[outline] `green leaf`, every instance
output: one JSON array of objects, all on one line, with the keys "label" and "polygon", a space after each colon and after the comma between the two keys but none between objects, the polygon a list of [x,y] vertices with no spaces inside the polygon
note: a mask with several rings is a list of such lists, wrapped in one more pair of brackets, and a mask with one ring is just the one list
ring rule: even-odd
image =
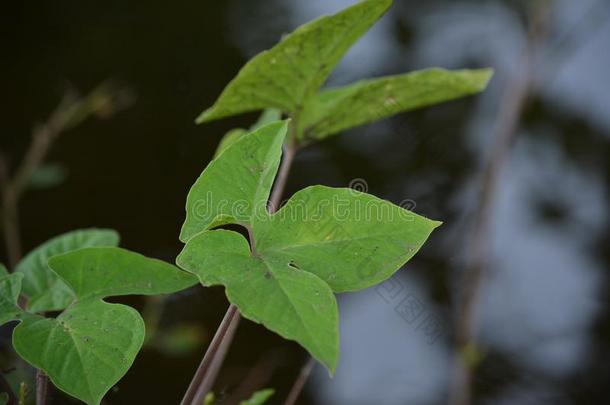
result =
[{"label": "green leaf", "polygon": [[181,290],[196,283],[197,278],[167,263],[116,247],[87,247],[52,256],[48,261],[49,268],[70,291],[74,300],[56,319],[49,319],[27,313],[21,315],[22,323],[14,330],[13,343],[18,354],[31,364],[45,371],[56,386],[68,393],[90,404],[98,404],[105,393],[127,372],[144,340],[144,323],[137,311],[127,306],[106,303],[100,299],[108,296],[134,294],[162,294]]},{"label": "green leaf", "polygon": [[301,109],[307,99],[317,92],[344,54],[387,10],[391,4],[391,0],[364,0],[334,15],[322,17],[300,27],[270,50],[261,53],[247,63],[225,89],[216,103],[197,118],[198,123],[209,121],[236,114],[272,107],[291,114]]},{"label": "green leaf", "polygon": [[240,402],[240,405],[262,405],[266,403],[269,398],[273,395],[275,391],[272,389],[263,389],[265,390],[256,391],[258,392],[254,393],[250,399],[243,401]]},{"label": "green leaf", "polygon": [[14,331],[13,344],[18,354],[32,365],[43,370],[57,387],[89,404],[99,404],[104,395],[129,369],[144,340],[144,323],[137,311],[127,306],[107,303],[100,300],[87,300],[73,304],[55,319],[45,318],[35,315],[27,315]]},{"label": "green leaf", "polygon": [[239,308],[243,316],[261,324],[287,339],[295,340],[308,350],[314,357],[324,363],[331,372],[335,371],[339,353],[338,311],[336,301],[328,285],[314,274],[292,267],[289,261],[262,255],[251,255],[248,243],[240,234],[225,230],[204,231],[190,239],[177,259],[178,265],[197,275],[204,286],[225,285],[228,299]]},{"label": "green leaf", "polygon": [[18,319],[23,312],[18,304],[18,299],[20,294],[23,275],[18,273],[12,273],[14,274],[0,276],[0,326],[8,322]]},{"label": "green leaf", "polygon": [[171,293],[182,290],[197,283],[196,278],[172,265],[156,259],[149,258],[134,252],[114,247],[94,247],[80,249],[52,257],[49,261],[49,267],[72,289],[79,300],[124,295],[154,295]]},{"label": "green leaf", "polygon": [[1,393],[0,394],[0,405],[4,405],[8,404],[9,398],[9,397],[8,393],[4,392],[3,392]]},{"label": "green leaf", "polygon": [[[237,306],[245,317],[261,324],[284,337],[298,342],[333,373],[338,359],[338,316],[333,290],[337,292],[361,290],[387,279],[415,254],[439,223],[417,215],[391,203],[355,190],[313,186],[296,193],[283,208],[271,216],[265,207],[277,165],[269,169],[263,182],[242,175],[251,163],[242,157],[252,152],[252,139],[259,140],[261,133],[256,132],[246,135],[230,146],[207,167],[189,194],[186,227],[189,231],[183,239],[188,242],[176,261],[180,267],[197,275],[203,286],[224,285],[228,299]],[[205,192],[214,191],[206,208],[220,206],[224,200],[223,211],[213,209],[210,218],[218,217],[220,211],[224,223],[238,223],[248,228],[252,246],[238,233],[225,230],[209,230],[218,220],[211,220],[190,228],[188,212],[194,211],[195,189],[200,200]],[[280,158],[282,141],[265,144],[264,154],[277,162]],[[247,214],[240,222],[232,203],[241,199],[245,207],[258,207],[263,209],[246,210]]]},{"label": "green leaf", "polygon": [[6,267],[3,263],[0,263],[0,277],[2,277],[8,275],[9,273]]},{"label": "green leaf", "polygon": [[281,149],[287,130],[287,121],[265,125],[248,136],[243,137],[234,143],[209,164],[188,193],[186,207],[186,218],[181,231],[180,240],[186,242],[198,232],[227,223],[249,225],[256,210],[265,210],[271,187],[280,161]]},{"label": "green leaf", "polygon": [[301,126],[297,132],[305,138],[318,139],[326,137],[347,129],[376,121],[400,113],[477,93],[485,88],[492,75],[492,69],[450,71],[434,68],[400,75],[358,82],[344,87],[324,90],[306,104],[299,122]]},{"label": "green leaf", "polygon": [[257,252],[263,256],[292,263],[292,265],[316,275],[326,282],[335,292],[355,291],[369,287],[384,281],[415,255],[432,232],[440,223],[420,216],[382,199],[350,189],[340,189],[313,185],[298,192],[277,212],[268,219],[255,223],[254,233]]},{"label": "green leaf", "polygon": [[117,246],[119,242],[119,236],[116,231],[107,229],[84,229],[66,233],[53,238],[31,251],[17,266],[15,271],[24,274],[22,294],[28,298],[28,310],[34,312],[41,312],[61,310],[67,307],[74,299],[74,294],[48,267],[47,262],[50,257],[84,247],[97,246]]},{"label": "green leaf", "polygon": [[215,395],[213,392],[209,392],[205,397],[203,403],[203,405],[214,405],[215,401]]}]

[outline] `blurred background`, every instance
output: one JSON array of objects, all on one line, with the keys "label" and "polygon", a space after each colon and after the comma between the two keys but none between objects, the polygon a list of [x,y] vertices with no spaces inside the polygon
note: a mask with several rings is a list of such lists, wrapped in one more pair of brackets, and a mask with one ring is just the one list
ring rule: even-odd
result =
[{"label": "blurred background", "polygon": [[[354,178],[365,180],[370,193],[395,202],[412,199],[416,212],[445,222],[415,259],[384,284],[366,291],[340,295],[341,357],[336,376],[331,379],[321,365],[315,366],[299,404],[442,404],[456,401],[456,356],[469,364],[473,404],[602,404],[610,400],[610,285],[609,281],[610,87],[610,3],[606,0],[432,0],[424,2],[396,0],[388,14],[351,50],[328,82],[334,86],[365,78],[434,66],[450,68],[494,67],[496,74],[484,94],[399,116],[349,132],[306,148],[297,156],[285,197],[307,185],[347,186]],[[95,226],[116,228],[122,236],[122,246],[172,262],[182,247],[178,240],[187,190],[211,158],[222,135],[232,128],[250,126],[258,114],[248,114],[200,126],[193,124],[196,115],[211,104],[248,58],[276,43],[282,36],[308,20],[350,6],[351,0],[275,0],[96,2],[58,0],[51,2],[7,2],[0,14],[2,105],[0,112],[0,147],[9,171],[14,169],[27,149],[35,125],[46,121],[67,91],[87,93],[109,78],[121,89],[121,108],[101,108],[89,119],[61,134],[20,204],[21,243],[26,251],[55,235],[76,228]],[[157,318],[162,331],[140,354],[131,370],[106,397],[104,404],[178,404],[228,304],[221,288],[194,288],[168,298]],[[214,390],[220,403],[233,403],[259,388],[272,387],[277,391],[271,403],[282,403],[307,357],[301,348],[248,321],[242,322]],[[6,378],[15,378],[9,328],[2,329],[0,358]],[[150,313],[151,304],[131,297],[129,303]],[[458,303],[475,296],[471,310],[461,311]],[[52,404],[74,402],[55,391]],[[8,261],[3,242],[0,261]]]}]

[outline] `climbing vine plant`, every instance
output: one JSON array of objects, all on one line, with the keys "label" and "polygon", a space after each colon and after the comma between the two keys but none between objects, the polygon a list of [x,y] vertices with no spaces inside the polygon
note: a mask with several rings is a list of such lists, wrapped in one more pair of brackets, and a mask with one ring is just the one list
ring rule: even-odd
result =
[{"label": "climbing vine plant", "polygon": [[[278,211],[271,214],[267,204],[284,148],[288,160],[301,147],[351,128],[407,111],[479,92],[487,85],[492,73],[489,69],[449,71],[442,69],[432,69],[362,81],[344,87],[320,89],[344,54],[389,8],[392,0],[365,0],[337,14],[320,18],[300,27],[271,49],[261,53],[248,62],[227,86],[213,106],[198,116],[196,123],[202,123],[250,111],[265,109],[263,122],[283,115],[287,120],[272,122],[253,131],[235,130],[228,133],[221,144],[221,150],[192,187],[187,198],[187,216],[179,238],[186,244],[177,261],[178,266],[196,275],[204,286],[224,285],[228,298],[245,317],[260,323],[284,337],[298,342],[334,374],[339,357],[338,314],[335,293],[365,289],[387,279],[413,256],[440,223],[423,217],[368,194],[349,189],[312,186],[298,192]],[[249,240],[233,231],[214,228],[226,224],[236,224],[247,228]]]},{"label": "climbing vine plant", "polygon": [[[170,264],[117,247],[120,238],[114,230],[87,229],[70,232],[54,238],[29,253],[10,275],[5,269],[0,276],[0,325],[17,319],[20,323],[13,331],[13,345],[17,353],[31,365],[44,371],[58,388],[90,404],[98,404],[103,396],[129,369],[144,340],[144,323],[137,311],[127,305],[106,303],[103,299],[107,297],[133,294],[152,295],[171,293],[189,287],[196,282],[194,277]],[[60,311],[56,318],[44,317],[46,311]]]},{"label": "climbing vine plant", "polygon": [[[303,346],[333,374],[339,362],[339,318],[335,293],[363,290],[388,278],[414,256],[440,222],[428,219],[375,196],[349,189],[315,185],[296,192],[282,207],[270,206],[271,187],[283,187],[284,178],[276,178],[280,164],[288,163],[300,148],[348,129],[400,113],[473,94],[485,89],[492,73],[489,69],[450,71],[438,68],[367,80],[336,88],[321,88],[343,55],[389,8],[392,0],[364,0],[341,12],[312,21],[284,37],[280,43],[250,60],[227,86],[214,105],[197,118],[198,124],[250,111],[265,110],[260,120],[251,130],[236,129],[225,135],[214,157],[196,181],[187,196],[185,221],[179,236],[185,247],[176,259],[178,267],[118,247],[119,235],[112,230],[88,229],[62,234],[32,251],[10,272],[0,265],[0,325],[14,320],[19,323],[13,331],[13,347],[24,360],[47,374],[56,387],[89,404],[99,404],[105,393],[128,371],[144,341],[145,329],[141,316],[132,307],[103,301],[107,297],[136,294],[145,295],[169,294],[197,284],[224,286],[228,299],[247,318]],[[242,226],[243,234],[225,228],[229,224]],[[262,403],[272,392],[265,392],[256,403]],[[44,316],[50,311],[60,313],[55,318]]]}]

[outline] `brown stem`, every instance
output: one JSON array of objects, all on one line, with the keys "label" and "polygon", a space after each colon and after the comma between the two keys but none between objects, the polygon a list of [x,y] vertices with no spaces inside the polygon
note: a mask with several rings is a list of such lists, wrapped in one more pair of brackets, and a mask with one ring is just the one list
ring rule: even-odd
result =
[{"label": "brown stem", "polygon": [[482,286],[488,264],[486,252],[492,206],[504,165],[508,157],[519,123],[522,112],[528,98],[532,86],[534,56],[542,37],[542,25],[546,10],[540,6],[534,14],[527,43],[520,64],[523,70],[507,83],[507,91],[502,104],[503,108],[496,122],[494,137],[495,141],[489,161],[484,169],[481,182],[479,204],[471,238],[467,264],[461,282],[461,290],[457,308],[455,345],[456,351],[449,401],[453,405],[469,405],[472,401],[472,390],[474,365],[469,361],[468,354],[476,350],[477,314]]},{"label": "brown stem", "polygon": [[231,341],[239,322],[240,315],[237,307],[231,304],[229,307],[192,380],[180,405],[202,404],[206,395],[212,387],[215,379],[210,377],[217,375],[219,368],[222,362],[215,359],[224,359],[229,345],[222,342]]},{"label": "brown stem", "polygon": [[[238,308],[231,303],[228,309],[193,378],[180,405],[198,405],[202,404],[205,397],[212,387],[214,383],[234,337],[235,331],[241,317]],[[285,147],[282,160],[271,195],[268,209],[270,213],[274,213],[278,209],[297,148],[296,137],[292,134],[289,144]],[[254,242],[250,235],[250,242],[254,249]],[[292,129],[297,126],[293,122]]]},{"label": "brown stem", "polygon": [[47,376],[42,370],[38,369],[36,371],[36,405],[48,405],[49,401],[49,381]]},{"label": "brown stem", "polygon": [[290,391],[284,404],[285,405],[293,405],[295,404],[303,389],[315,365],[315,360],[310,356],[308,360],[302,368]]},{"label": "brown stem", "polygon": [[269,205],[269,212],[272,213],[276,212],[280,207],[281,199],[284,192],[287,181],[295,155],[298,149],[294,136],[289,140],[290,144],[285,147],[282,160],[271,195]]}]

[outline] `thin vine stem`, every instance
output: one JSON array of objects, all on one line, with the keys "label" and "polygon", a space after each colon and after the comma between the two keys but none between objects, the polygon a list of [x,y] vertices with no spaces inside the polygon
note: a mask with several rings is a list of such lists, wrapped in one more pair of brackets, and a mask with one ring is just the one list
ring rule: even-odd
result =
[{"label": "thin vine stem", "polygon": [[315,360],[310,356],[300,371],[298,376],[293,385],[283,405],[294,405],[299,397],[315,365]]},{"label": "thin vine stem", "polygon": [[489,238],[489,226],[494,200],[499,186],[500,178],[518,130],[520,119],[532,89],[535,57],[546,34],[546,21],[548,10],[544,5],[536,5],[531,12],[531,23],[521,59],[521,71],[508,83],[502,109],[495,126],[495,140],[490,158],[482,173],[479,203],[474,223],[465,271],[462,276],[460,295],[457,300],[457,315],[455,323],[455,356],[452,373],[449,400],[449,405],[470,405],[473,401],[473,387],[476,364],[472,364],[469,353],[476,350],[476,337],[478,330],[478,314],[482,289],[489,264],[487,256],[487,242]]},{"label": "thin vine stem", "polygon": [[[231,303],[215,334],[182,400],[180,405],[198,405],[202,404],[207,394],[213,386],[233,339],[241,317],[238,308]],[[271,195],[268,207],[269,213],[274,213],[279,208],[295,155],[298,149],[295,133],[293,131],[284,149],[281,163]],[[252,230],[248,229],[249,233],[250,244],[254,249],[254,241],[251,235]],[[296,128],[296,122],[292,122],[292,128]]]},{"label": "thin vine stem", "polygon": [[49,380],[46,374],[42,370],[38,369],[36,371],[36,405],[49,405]]}]

